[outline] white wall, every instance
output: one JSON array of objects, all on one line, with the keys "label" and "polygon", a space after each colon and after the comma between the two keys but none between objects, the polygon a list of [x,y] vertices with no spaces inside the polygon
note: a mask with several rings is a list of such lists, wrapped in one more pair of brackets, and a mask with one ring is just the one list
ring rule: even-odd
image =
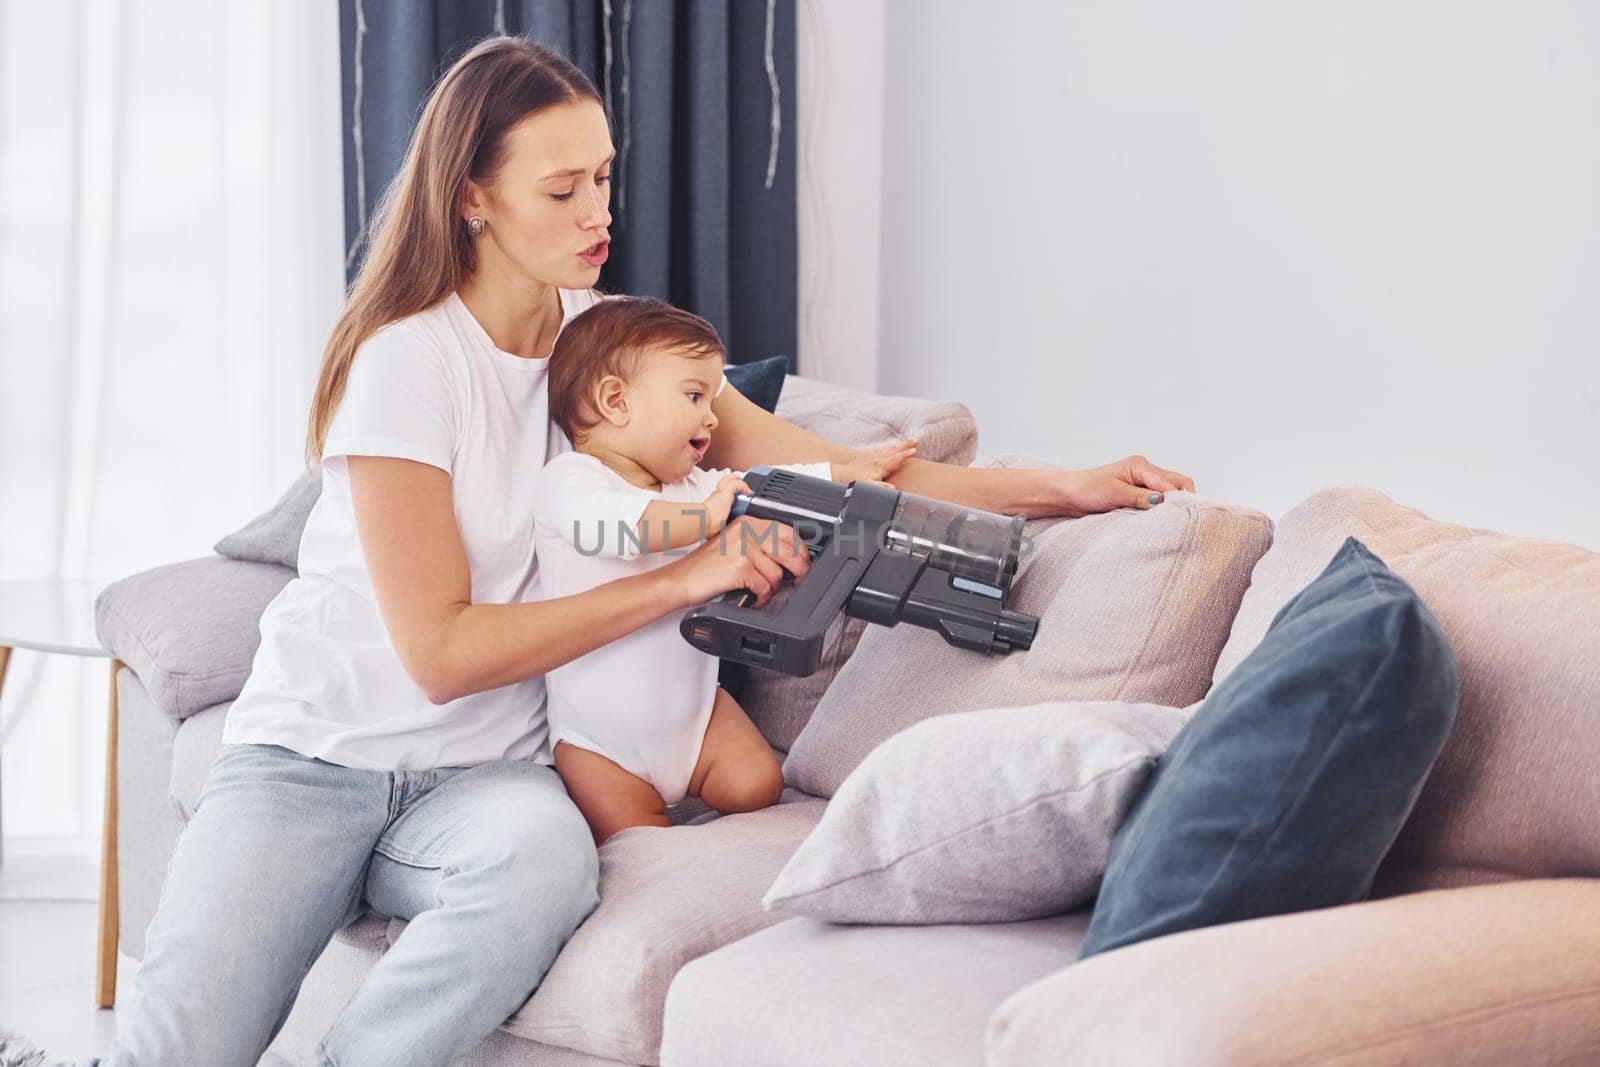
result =
[{"label": "white wall", "polygon": [[[888,0],[885,21],[878,386],[888,392],[963,399],[977,413],[984,451],[1019,450],[1086,467],[1136,451],[1195,476],[1202,494],[1257,506],[1274,517],[1325,484],[1364,483],[1445,519],[1600,546],[1600,505],[1594,490],[1600,424],[1600,8],[1580,2],[1460,3],[1083,2],[982,9],[956,0]],[[834,241],[835,280],[861,248]],[[872,328],[871,314],[829,329]],[[837,51],[836,58],[871,65],[870,55]]]}]

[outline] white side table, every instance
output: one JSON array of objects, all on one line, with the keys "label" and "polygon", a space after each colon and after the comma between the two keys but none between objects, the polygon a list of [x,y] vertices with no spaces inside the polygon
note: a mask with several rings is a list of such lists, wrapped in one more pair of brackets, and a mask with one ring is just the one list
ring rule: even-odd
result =
[{"label": "white side table", "polygon": [[116,674],[124,665],[101,646],[94,629],[93,603],[108,581],[88,579],[0,581],[0,691],[2,691],[12,649],[17,648],[68,655],[109,658],[111,663],[99,909],[98,959],[96,993],[98,1006],[108,1008],[114,1005],[117,963],[118,925],[117,814],[117,742],[118,714]]}]

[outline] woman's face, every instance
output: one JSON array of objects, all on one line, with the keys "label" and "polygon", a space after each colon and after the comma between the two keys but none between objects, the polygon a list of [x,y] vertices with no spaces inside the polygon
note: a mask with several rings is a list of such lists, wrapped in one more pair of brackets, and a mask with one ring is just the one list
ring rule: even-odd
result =
[{"label": "woman's face", "polygon": [[611,162],[614,155],[605,114],[599,102],[583,99],[550,107],[526,117],[505,135],[500,170],[486,187],[469,179],[462,218],[480,215],[488,224],[476,242],[479,268],[498,272],[505,268],[529,280],[565,289],[592,288],[607,257]]}]

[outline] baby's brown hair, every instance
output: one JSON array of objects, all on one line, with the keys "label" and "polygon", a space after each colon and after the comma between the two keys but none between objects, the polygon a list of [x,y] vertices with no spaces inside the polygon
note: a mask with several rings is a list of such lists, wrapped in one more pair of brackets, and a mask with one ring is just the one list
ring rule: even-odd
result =
[{"label": "baby's brown hair", "polygon": [[664,348],[696,358],[725,357],[725,347],[709,322],[685,310],[649,297],[611,296],[571,319],[560,333],[551,354],[547,382],[550,416],[574,442],[602,420],[592,401],[594,385],[610,374],[629,381],[636,373],[647,350]]}]

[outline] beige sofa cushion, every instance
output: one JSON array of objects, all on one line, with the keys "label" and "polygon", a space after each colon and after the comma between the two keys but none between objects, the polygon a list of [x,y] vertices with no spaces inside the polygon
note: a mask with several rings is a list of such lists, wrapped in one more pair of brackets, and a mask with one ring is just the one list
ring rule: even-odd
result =
[{"label": "beige sofa cushion", "polygon": [[[877,447],[908,438],[918,439],[918,457],[932,461],[960,465],[971,463],[977,448],[977,429],[970,411],[962,403],[874,395],[803,377],[788,376],[775,413],[795,424],[830,440],[860,448]],[[799,678],[762,670],[751,670],[740,695],[740,704],[774,747],[786,752],[809,718],[822,695],[856,647],[866,623],[840,614],[825,632],[820,668],[809,677]],[[766,610],[777,612],[793,585],[778,593]]]},{"label": "beige sofa cushion", "polygon": [[1038,635],[1031,651],[992,656],[951,647],[932,631],[910,626],[870,627],[790,750],[784,769],[788,782],[813,795],[830,796],[868,753],[886,738],[923,719],[953,712],[1058,701],[1118,700],[1186,707],[1202,699],[1253,567],[1271,542],[1271,522],[1260,512],[1177,492],[1148,512],[1126,509],[1069,520],[1035,520],[1025,529],[1035,548],[1022,562],[1007,607],[1039,616]]},{"label": "beige sofa cushion", "polygon": [[1007,924],[918,927],[837,926],[802,918],[790,920],[693,962],[680,972],[670,988],[661,1063],[671,1067],[817,1067],[836,1065],[883,1067],[964,1066],[982,1064],[985,1025],[1004,998],[1072,961],[1089,920],[1086,911],[1063,916]]},{"label": "beige sofa cushion", "polygon": [[817,800],[799,800],[751,813],[719,818],[702,825],[666,828],[638,827],[617,834],[601,848],[600,905],[572,937],[533,996],[503,1027],[519,1036],[633,1064],[658,1063],[663,1008],[669,983],[684,963],[780,921],[760,908],[759,899],[792,852],[819,819],[824,805]]},{"label": "beige sofa cushion", "polygon": [[1214,673],[1219,681],[1257,645],[1277,610],[1316,575],[1346,536],[1356,536],[1417,590],[1441,624],[1459,659],[1462,689],[1454,730],[1404,830],[1378,874],[1374,896],[1519,878],[1600,874],[1600,835],[1593,829],[1600,806],[1600,762],[1589,756],[1600,747],[1600,554],[1568,544],[1517,537],[1441,522],[1368,488],[1342,487],[1321,491],[1282,516],[1272,549],[1260,562]]},{"label": "beige sofa cushion", "polygon": [[1600,880],[1530,881],[1419,894],[1196,930],[1142,942],[1073,965],[1020,991],[999,1007],[989,1028],[988,1067],[1164,1067],[1174,1064],[1208,1067],[1301,1064],[1341,1067],[1590,1064],[1600,1061]]}]

